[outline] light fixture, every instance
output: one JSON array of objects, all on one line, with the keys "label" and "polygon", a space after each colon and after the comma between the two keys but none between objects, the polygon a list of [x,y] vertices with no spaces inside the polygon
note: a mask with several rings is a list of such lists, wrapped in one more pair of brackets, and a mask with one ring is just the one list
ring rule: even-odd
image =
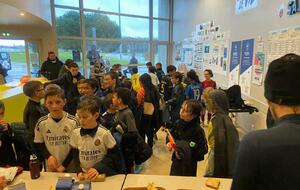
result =
[{"label": "light fixture", "polygon": [[10,35],[10,33],[8,32],[4,32],[3,31],[2,36],[7,37],[11,36]]},{"label": "light fixture", "polygon": [[18,15],[23,16],[26,14],[22,12]]}]

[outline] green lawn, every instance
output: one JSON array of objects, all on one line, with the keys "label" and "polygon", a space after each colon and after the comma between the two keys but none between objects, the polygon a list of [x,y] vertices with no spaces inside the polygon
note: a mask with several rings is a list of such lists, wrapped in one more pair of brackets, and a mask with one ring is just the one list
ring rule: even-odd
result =
[{"label": "green lawn", "polygon": [[[26,63],[26,59],[25,52],[10,52],[11,61],[15,63]],[[103,56],[104,58],[109,60],[111,65],[117,64],[126,65],[127,65],[129,61],[127,60],[122,60],[115,57],[108,57],[104,54]],[[67,58],[68,59],[72,58],[72,52],[70,51],[60,51],[59,54],[59,59],[64,62]],[[76,62],[80,65],[82,65],[82,61],[81,62]],[[82,57],[81,56],[81,61],[82,59]]]},{"label": "green lawn", "polygon": [[10,52],[10,54],[11,62],[22,63],[26,63],[26,57],[25,52]]},{"label": "green lawn", "polygon": [[[104,53],[103,56],[104,58],[109,60],[111,65],[115,64],[119,64],[124,65],[128,64],[129,61],[127,60],[121,60],[115,57],[107,57]],[[59,59],[63,61],[65,61],[67,59],[72,59],[72,52],[70,51],[59,51]],[[78,64],[82,64],[82,61],[81,62],[78,62]],[[82,58],[81,56],[81,61],[82,59]],[[82,53],[81,55],[82,56]]]}]

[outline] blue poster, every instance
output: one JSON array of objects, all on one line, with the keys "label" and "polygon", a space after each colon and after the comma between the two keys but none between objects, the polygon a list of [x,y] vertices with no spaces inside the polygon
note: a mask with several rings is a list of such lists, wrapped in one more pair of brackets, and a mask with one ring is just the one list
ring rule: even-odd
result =
[{"label": "blue poster", "polygon": [[241,65],[240,74],[244,73],[246,70],[252,66],[253,58],[254,39],[250,39],[248,40],[243,40],[242,43],[242,50]]},{"label": "blue poster", "polygon": [[230,68],[230,72],[240,64],[241,54],[241,41],[234,41],[236,42],[232,42],[231,49],[231,53]]}]

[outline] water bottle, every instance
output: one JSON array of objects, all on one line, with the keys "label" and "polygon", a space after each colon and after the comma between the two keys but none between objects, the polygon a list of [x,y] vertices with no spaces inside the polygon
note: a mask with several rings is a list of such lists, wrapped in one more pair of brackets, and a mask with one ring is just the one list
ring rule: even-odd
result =
[{"label": "water bottle", "polygon": [[37,156],[33,154],[33,155],[30,156],[29,168],[30,170],[31,179],[36,179],[40,177],[40,164],[38,158],[37,160]]}]

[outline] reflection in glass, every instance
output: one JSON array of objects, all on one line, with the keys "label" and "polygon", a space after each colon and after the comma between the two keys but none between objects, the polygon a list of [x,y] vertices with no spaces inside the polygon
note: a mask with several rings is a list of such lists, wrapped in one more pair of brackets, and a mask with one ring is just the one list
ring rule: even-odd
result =
[{"label": "reflection in glass", "polygon": [[140,40],[145,40],[149,39],[149,19],[139,18],[132,17],[128,17],[122,16],[121,19],[121,28],[122,38],[132,39],[132,38]]},{"label": "reflection in glass", "polygon": [[110,67],[115,64],[120,64],[124,66],[123,69],[126,69],[133,55],[135,56],[138,62],[138,64],[144,64],[148,61],[150,60],[150,52],[149,43],[142,43],[126,42],[120,43],[122,42],[108,42],[90,41],[90,40],[86,42],[87,46],[87,58],[89,53],[88,52],[92,50],[92,48],[95,48],[95,50],[100,57],[100,62],[104,63],[107,71],[110,70]]},{"label": "reflection in glass", "polygon": [[153,39],[155,40],[164,41],[168,41],[169,27],[169,23],[168,21],[160,20],[155,20],[157,19],[153,20]]},{"label": "reflection in glass", "polygon": [[65,9],[59,8],[55,8],[56,24],[56,31],[58,36],[81,36],[80,19],[80,15],[79,10]]},{"label": "reflection in glass", "polygon": [[20,78],[25,75],[27,74],[26,58],[25,49],[25,44],[24,40],[8,40],[0,39],[0,74],[3,76],[0,76],[2,80],[1,79],[1,83],[5,82],[16,82],[18,83]]},{"label": "reflection in glass", "polygon": [[75,7],[79,7],[79,1],[77,0],[55,0],[54,3],[56,5],[62,5]]},{"label": "reflection in glass", "polygon": [[169,2],[170,4],[169,0],[153,0],[153,17],[160,18],[169,18]]},{"label": "reflection in glass", "polygon": [[161,44],[159,44],[154,45],[155,58],[154,56],[155,63],[160,62],[162,64],[162,68],[166,73],[167,59],[167,45],[160,45]]},{"label": "reflection in glass", "polygon": [[40,64],[39,57],[39,46],[38,42],[35,42],[31,41],[33,42],[28,42],[29,61],[30,71],[30,76],[33,77],[39,77]]},{"label": "reflection in glass", "polygon": [[61,61],[64,62],[68,59],[72,59],[77,63],[79,67],[79,71],[83,74],[83,70],[82,51],[82,41],[80,40],[59,40],[57,41],[58,47],[58,56]]},{"label": "reflection in glass", "polygon": [[121,10],[120,12],[122,13],[136,15],[145,16],[149,16],[149,0],[120,0],[120,6]]},{"label": "reflection in glass", "polygon": [[84,0],[83,3],[83,7],[86,9],[90,9],[104,11],[114,12],[118,13],[119,11],[118,4],[118,0]]},{"label": "reflection in glass", "polygon": [[119,38],[121,37],[121,33],[119,25],[119,16],[114,15],[102,14],[90,12],[84,12],[85,18],[85,28],[86,36],[96,38]]}]

